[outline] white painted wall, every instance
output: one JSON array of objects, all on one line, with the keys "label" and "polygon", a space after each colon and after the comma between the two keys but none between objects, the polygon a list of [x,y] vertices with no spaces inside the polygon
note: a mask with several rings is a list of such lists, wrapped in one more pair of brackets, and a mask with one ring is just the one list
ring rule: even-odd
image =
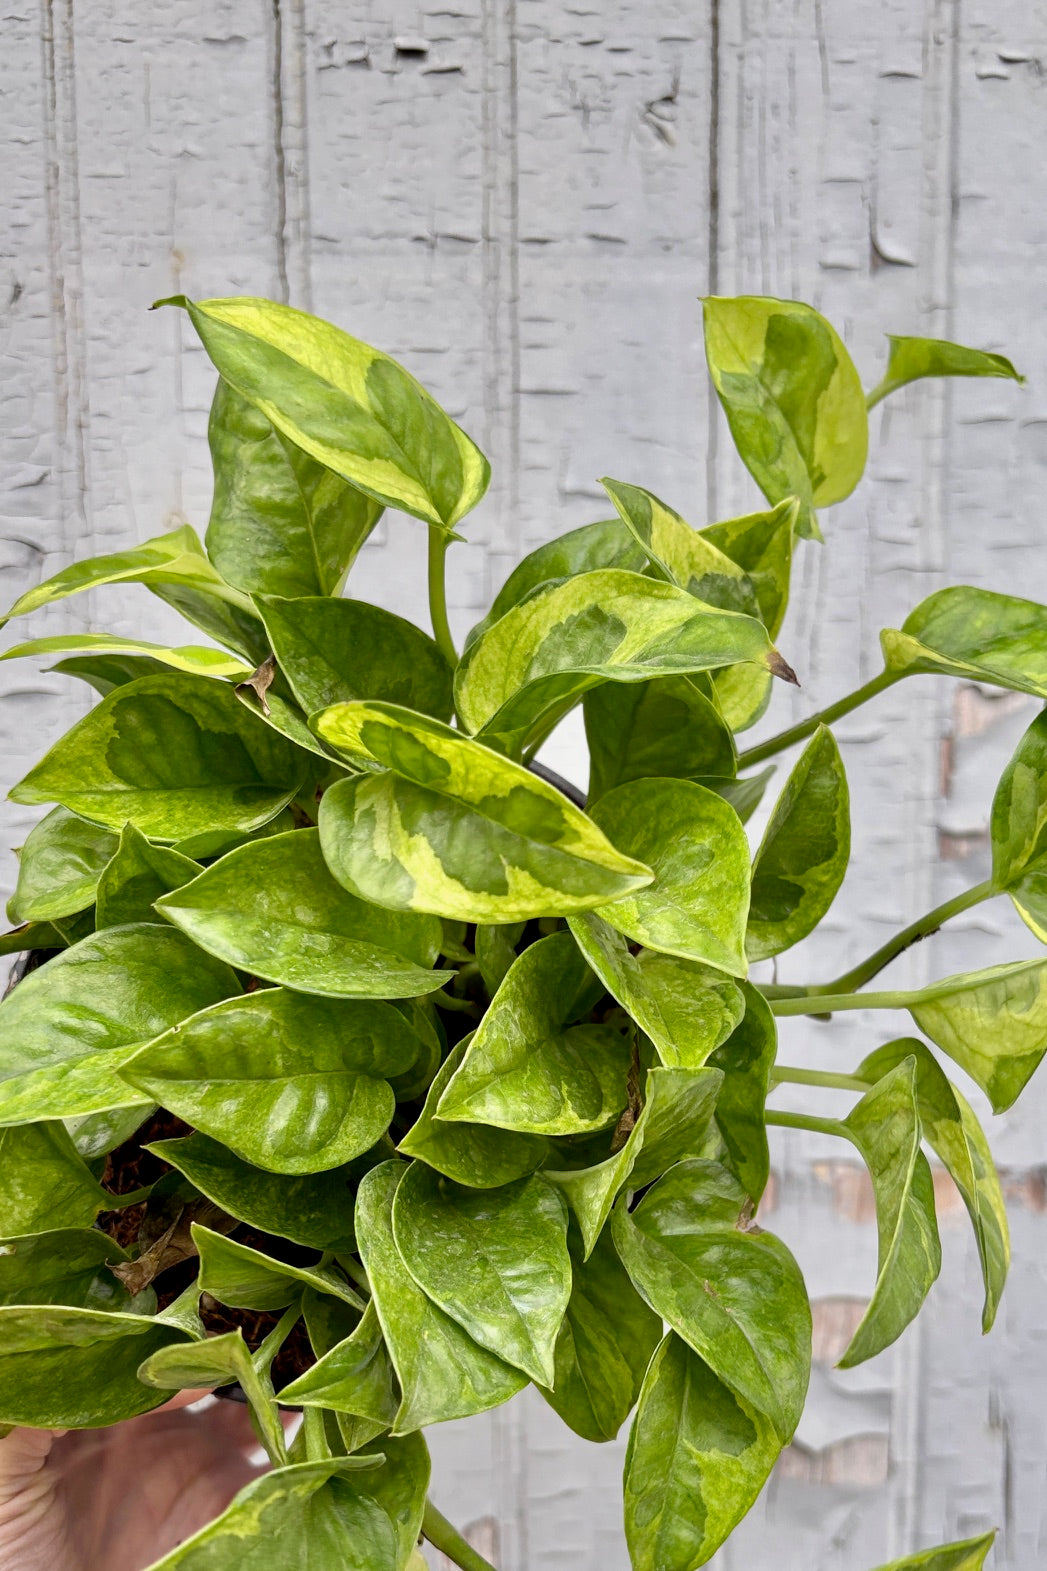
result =
[{"label": "white painted wall", "polygon": [[[877,669],[876,632],[945,580],[1047,597],[1043,518],[1047,433],[1047,158],[1047,5],[1034,0],[440,0],[29,0],[9,0],[0,27],[0,119],[6,152],[1,215],[0,551],[5,601],[72,558],[156,534],[182,513],[202,528],[210,491],[204,434],[212,377],[180,314],[146,312],[158,295],[263,292],[318,311],[403,359],[487,448],[497,479],[456,554],[455,620],[463,629],[513,562],[537,541],[606,512],[594,478],[607,471],[655,488],[696,523],[753,505],[755,494],[706,395],[696,296],[707,291],[779,293],[818,304],[844,332],[868,381],[879,373],[882,331],[929,332],[1012,353],[1031,378],[1024,392],[1002,382],[914,388],[876,413],[868,478],[858,495],[826,517],[829,546],[805,548],[783,645],[804,686],[778,696],[777,723],[801,717]],[[775,1139],[775,1201],[767,1216],[800,1254],[817,1307],[819,1358],[808,1416],[762,1503],[717,1564],[721,1571],[857,1571],[941,1538],[1002,1527],[995,1571],[1039,1571],[1047,1557],[1047,1078],[992,1129],[1011,1199],[1017,1265],[995,1335],[979,1340],[976,1259],[964,1216],[944,1192],[945,1269],[926,1316],[888,1356],[844,1376],[830,1366],[874,1274],[875,1236],[866,1190],[839,1147],[805,1137]],[[985,875],[987,808],[997,773],[1033,706],[924,679],[904,684],[840,725],[856,804],[855,862],[824,934],[782,965],[784,980],[836,973],[918,912]],[[507,1571],[626,1571],[618,1495],[622,1449],[574,1442],[537,1398],[434,1435],[438,1500]],[[3,777],[16,780],[85,702],[62,678],[3,666]],[[998,903],[973,913],[898,965],[900,983],[1032,953],[1033,941]],[[424,616],[419,526],[390,517],[357,570],[354,592]],[[34,631],[100,626],[155,636],[171,624],[144,590],[73,600],[38,618]],[[791,1022],[790,1052],[814,1064],[847,1062],[878,1040],[865,1017],[847,1016],[832,1032]],[[30,816],[7,807],[3,847],[22,838]]]}]

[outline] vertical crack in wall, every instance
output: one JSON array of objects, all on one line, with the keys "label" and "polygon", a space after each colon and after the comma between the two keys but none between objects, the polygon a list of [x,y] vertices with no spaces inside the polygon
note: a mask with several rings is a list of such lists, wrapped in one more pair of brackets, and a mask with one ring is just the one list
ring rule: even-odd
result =
[{"label": "vertical crack in wall", "polygon": [[[720,196],[720,19],[719,0],[709,0],[709,92],[707,278],[707,293],[712,296],[719,292]],[[706,460],[706,500],[708,521],[714,520],[718,516],[717,479],[716,475],[719,423],[719,402],[710,381],[708,385],[708,402]]]},{"label": "vertical crack in wall", "polygon": [[275,264],[279,299],[305,310],[311,309],[311,276],[309,258],[309,210],[305,0],[271,0],[271,81]]},{"label": "vertical crack in wall", "polygon": [[281,0],[271,0],[272,16],[272,117],[275,219],[274,223],[275,235],[276,265],[279,296],[282,302],[289,303],[286,244],[287,216],[286,165],[284,149],[283,68],[283,20]]}]

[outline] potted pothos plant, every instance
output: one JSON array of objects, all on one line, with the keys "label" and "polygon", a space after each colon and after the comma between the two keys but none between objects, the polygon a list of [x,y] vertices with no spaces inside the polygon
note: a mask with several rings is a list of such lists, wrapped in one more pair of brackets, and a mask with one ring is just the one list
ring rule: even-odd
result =
[{"label": "potted pothos plant", "polygon": [[[1047,717],[1032,722],[992,805],[992,879],[912,924],[844,977],[791,987],[747,980],[749,968],[810,935],[829,909],[849,863],[848,785],[830,722],[894,683],[928,672],[1047,697],[1047,608],[975,586],[940,589],[883,637],[883,673],[824,712],[746,749],[737,742],[793,673],[777,649],[795,549],[821,539],[818,512],[851,493],[866,463],[868,407],[919,376],[1017,376],[1005,358],[923,338],[891,338],[885,377],[867,397],[837,332],[808,305],[755,297],[705,301],[707,361],[734,440],[768,504],[750,515],[695,528],[642,486],[609,478],[607,517],[543,545],[518,565],[459,651],[447,622],[444,558],[489,481],[482,452],[403,367],[324,321],[261,299],[179,299],[219,374],[209,428],[216,488],[205,542],[186,524],[131,550],[76,563],[20,597],[11,617],[103,584],[142,584],[211,640],[172,648],[92,631],[17,643],[4,658],[46,656],[97,691],[99,701],[9,793],[48,810],[24,843],[5,950],[25,953],[0,1026],[0,1424],[74,1428],[117,1424],[188,1388],[238,1389],[273,1464],[210,1524],[156,1564],[170,1571],[239,1564],[289,1571],[303,1563],[345,1571],[397,1571],[420,1562],[420,1536],[468,1571],[487,1565],[428,1501],[427,1426],[490,1409],[532,1382],[571,1430],[599,1443],[632,1419],[624,1476],[625,1531],[635,1571],[690,1571],[708,1560],[751,1506],[797,1426],[809,1379],[812,1319],[803,1278],[785,1243],[757,1223],[772,1124],[819,1129],[855,1146],[873,1177],[880,1243],[871,1296],[842,1364],[873,1358],[913,1321],[940,1267],[928,1146],[954,1177],[977,1235],[990,1328],[1009,1263],[1005,1208],[985,1133],[949,1072],[955,1062],[1000,1110],[1012,1105],[1047,1049],[1047,959],[1026,960],[900,992],[866,986],[910,943],[977,901],[1008,895],[1037,936],[1047,938]],[[401,509],[427,530],[431,632],[345,593],[346,577],[384,508]],[[778,1061],[775,1016],[881,1010],[884,1044],[845,1074],[822,1074]],[[584,798],[548,779],[533,760],[550,732],[581,704],[592,763]],[[754,857],[743,826],[768,784],[767,759],[803,741]],[[894,1564],[978,1571],[992,1534]],[[773,1091],[790,1082],[808,1087],[809,1113],[774,1112]],[[824,1086],[854,1095],[842,1120],[818,1113]],[[289,1442],[280,1410],[304,1414]]]}]

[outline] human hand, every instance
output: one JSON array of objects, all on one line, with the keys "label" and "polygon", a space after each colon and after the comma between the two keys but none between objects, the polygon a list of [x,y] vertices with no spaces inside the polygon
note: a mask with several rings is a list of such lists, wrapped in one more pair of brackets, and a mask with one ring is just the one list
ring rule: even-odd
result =
[{"label": "human hand", "polygon": [[221,1400],[196,1413],[182,1410],[208,1393],[184,1392],[159,1410],[108,1428],[74,1431],[16,1429],[0,1442],[0,1563],[6,1571],[142,1571],[221,1512],[236,1493],[262,1471],[247,1460],[258,1445],[246,1406]]}]

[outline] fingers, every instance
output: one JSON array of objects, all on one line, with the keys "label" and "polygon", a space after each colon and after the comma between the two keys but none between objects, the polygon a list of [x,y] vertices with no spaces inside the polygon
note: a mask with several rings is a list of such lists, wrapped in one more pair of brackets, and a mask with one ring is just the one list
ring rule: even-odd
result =
[{"label": "fingers", "polygon": [[14,1429],[0,1441],[0,1490],[8,1494],[12,1487],[19,1488],[42,1470],[50,1454],[55,1440],[67,1431],[61,1430],[48,1430],[19,1427]]}]

